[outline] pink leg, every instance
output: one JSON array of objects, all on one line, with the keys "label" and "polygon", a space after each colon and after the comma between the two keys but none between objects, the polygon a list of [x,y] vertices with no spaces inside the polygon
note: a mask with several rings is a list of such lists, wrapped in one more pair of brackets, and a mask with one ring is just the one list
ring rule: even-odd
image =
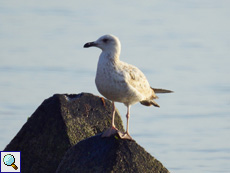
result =
[{"label": "pink leg", "polygon": [[128,105],[127,108],[127,112],[126,116],[127,120],[126,131],[124,134],[120,132],[118,132],[119,135],[121,139],[124,139],[133,140],[131,136],[130,135],[128,129],[129,131],[129,125],[130,111],[130,105]]},{"label": "pink leg", "polygon": [[112,124],[110,128],[105,131],[102,135],[102,137],[108,137],[117,133],[118,129],[116,128],[114,123],[115,117],[115,106],[114,102],[112,102],[113,106],[112,120]]}]

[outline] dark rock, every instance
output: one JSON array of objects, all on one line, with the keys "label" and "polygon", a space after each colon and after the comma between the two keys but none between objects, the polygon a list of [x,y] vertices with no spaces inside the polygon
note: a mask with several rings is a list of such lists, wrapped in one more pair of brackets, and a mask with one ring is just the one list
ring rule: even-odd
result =
[{"label": "dark rock", "polygon": [[140,146],[134,141],[124,140],[119,139],[116,135],[108,138],[101,138],[101,135],[96,135],[80,142],[76,145],[69,149],[64,157],[57,170],[56,173],[103,173],[119,172],[150,173],[168,173],[169,171],[157,160],[148,153]]},{"label": "dark rock", "polygon": [[[31,173],[42,172],[44,173],[55,172],[66,151],[72,146],[84,139],[102,132],[111,125],[112,103],[105,99],[105,103],[103,103],[100,97],[97,97],[90,94],[83,93],[78,95],[65,95],[57,94],[45,100],[32,115],[13,139],[7,146],[4,151],[21,151],[21,169],[23,173]],[[120,116],[116,113],[115,123],[118,128],[123,130],[122,123]]]}]

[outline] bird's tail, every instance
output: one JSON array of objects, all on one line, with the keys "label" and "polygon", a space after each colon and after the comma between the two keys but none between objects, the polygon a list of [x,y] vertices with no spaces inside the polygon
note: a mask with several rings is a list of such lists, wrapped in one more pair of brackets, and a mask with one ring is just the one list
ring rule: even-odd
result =
[{"label": "bird's tail", "polygon": [[151,87],[152,90],[156,93],[172,93],[174,91],[163,89],[157,88],[153,88]]},{"label": "bird's tail", "polygon": [[[147,106],[151,106],[152,105],[156,107],[161,107],[153,100],[142,100],[140,103],[143,105]],[[171,93],[174,91],[159,88],[153,88],[151,89],[155,92],[153,93],[160,93],[158,94],[165,93]],[[155,96],[155,99],[159,97]]]},{"label": "bird's tail", "polygon": [[[151,106],[152,105],[156,107],[161,107],[153,100],[144,100],[140,102],[142,104],[146,106]],[[155,88],[151,88],[154,92],[155,93],[171,93],[174,91],[163,89]],[[159,97],[155,96],[154,99],[155,97],[155,99]]]}]

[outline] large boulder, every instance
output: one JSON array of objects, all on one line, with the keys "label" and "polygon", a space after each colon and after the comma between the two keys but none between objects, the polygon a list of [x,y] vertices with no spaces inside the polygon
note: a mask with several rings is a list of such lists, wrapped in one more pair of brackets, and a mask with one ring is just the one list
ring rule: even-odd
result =
[{"label": "large boulder", "polygon": [[140,146],[134,141],[126,140],[122,140],[116,135],[112,136],[108,138],[101,138],[101,135],[96,135],[80,142],[68,150],[58,168],[56,173],[94,173],[119,173],[123,172],[132,173],[168,173],[169,171],[157,160],[148,153]]},{"label": "large boulder", "polygon": [[[102,132],[111,125],[112,106],[111,102],[105,99],[105,101],[101,98],[90,94],[82,93],[77,95],[57,94],[45,100],[37,109],[23,126],[16,136],[13,139],[6,147],[3,151],[21,151],[21,172],[26,173],[37,173],[35,172],[51,173],[55,172],[65,153],[69,148],[84,139]],[[122,122],[118,112],[116,112],[115,123],[118,128],[123,130]]]}]

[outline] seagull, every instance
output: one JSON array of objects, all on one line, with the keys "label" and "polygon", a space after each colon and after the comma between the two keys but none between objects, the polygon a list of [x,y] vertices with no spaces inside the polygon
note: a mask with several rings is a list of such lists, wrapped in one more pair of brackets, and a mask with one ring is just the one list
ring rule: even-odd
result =
[{"label": "seagull", "polygon": [[[152,88],[144,74],[136,67],[120,60],[121,45],[119,40],[116,36],[112,35],[104,35],[95,41],[86,43],[83,48],[95,47],[100,48],[102,51],[99,57],[97,68],[96,76],[95,80],[96,86],[100,94],[101,94],[106,98],[112,101],[113,108],[112,119],[112,123],[110,128],[105,131],[102,135],[102,137],[108,137],[117,133],[121,139],[133,140],[129,133],[129,127],[130,109],[131,105],[135,104],[138,102],[146,106],[150,106],[161,107],[153,100],[157,99],[156,93],[170,93],[173,91],[169,90]],[[120,132],[115,126],[114,122],[115,116],[115,106],[114,102],[120,102],[124,104],[127,108],[127,112],[126,117],[127,118],[126,131],[125,133]]]}]

